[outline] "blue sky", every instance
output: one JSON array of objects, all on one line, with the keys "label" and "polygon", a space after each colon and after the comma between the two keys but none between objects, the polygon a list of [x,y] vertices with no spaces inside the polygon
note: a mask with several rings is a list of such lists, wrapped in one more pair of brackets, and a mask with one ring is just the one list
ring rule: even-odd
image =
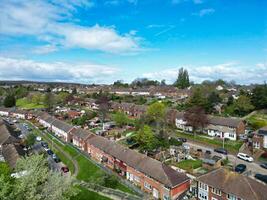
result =
[{"label": "blue sky", "polygon": [[267,15],[267,2],[262,0],[156,0],[41,0],[37,1],[19,0],[0,0],[0,79],[52,81],[63,81],[87,83],[111,83],[118,79],[129,82],[138,77],[145,77],[159,80],[166,79],[168,83],[172,83],[177,75],[177,71],[181,67],[188,69],[191,79],[195,82],[200,82],[207,79],[212,80],[222,78],[229,81],[234,80],[239,83],[261,83],[267,79],[267,39],[266,35]]}]

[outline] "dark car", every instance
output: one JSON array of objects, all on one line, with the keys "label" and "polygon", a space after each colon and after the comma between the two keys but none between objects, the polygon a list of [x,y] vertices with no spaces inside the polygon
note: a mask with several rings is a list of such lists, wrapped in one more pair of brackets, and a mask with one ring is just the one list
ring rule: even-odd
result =
[{"label": "dark car", "polygon": [[263,163],[259,165],[262,166],[260,167],[267,169],[267,163]]},{"label": "dark car", "polygon": [[205,153],[210,155],[211,153],[211,151],[210,150],[206,150],[206,152]]},{"label": "dark car", "polygon": [[45,142],[41,142],[42,147],[44,147],[48,148],[48,144]]},{"label": "dark car", "polygon": [[235,172],[242,173],[246,171],[246,165],[242,164],[238,164],[235,168]]},{"label": "dark car", "polygon": [[55,159],[54,157],[54,161],[57,163],[61,162],[61,161],[57,156]]},{"label": "dark car", "polygon": [[202,149],[197,149],[198,152],[202,152]]},{"label": "dark car", "polygon": [[177,140],[184,143],[188,141],[187,140],[186,138],[177,138]]},{"label": "dark car", "polygon": [[215,151],[215,152],[226,155],[228,154],[227,150],[223,148],[217,148],[213,150]]},{"label": "dark car", "polygon": [[47,153],[49,155],[53,155],[55,153],[51,150],[48,150]]},{"label": "dark car", "polygon": [[255,176],[256,179],[260,180],[265,183],[267,184],[267,175],[257,174]]}]

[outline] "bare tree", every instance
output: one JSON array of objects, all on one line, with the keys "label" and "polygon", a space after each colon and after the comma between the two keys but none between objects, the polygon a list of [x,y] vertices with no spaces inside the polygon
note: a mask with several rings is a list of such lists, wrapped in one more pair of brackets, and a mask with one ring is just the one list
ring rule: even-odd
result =
[{"label": "bare tree", "polygon": [[202,132],[203,130],[203,129],[208,123],[208,119],[203,108],[198,106],[195,106],[190,108],[185,112],[184,117],[185,121],[187,121],[188,125],[192,126],[194,135],[194,137],[197,129],[201,129]]},{"label": "bare tree", "polygon": [[106,116],[109,110],[110,106],[109,100],[107,96],[108,95],[102,94],[101,93],[96,102],[96,104],[100,105],[99,106],[99,112],[102,124],[102,128],[104,131],[104,122],[106,118]]}]

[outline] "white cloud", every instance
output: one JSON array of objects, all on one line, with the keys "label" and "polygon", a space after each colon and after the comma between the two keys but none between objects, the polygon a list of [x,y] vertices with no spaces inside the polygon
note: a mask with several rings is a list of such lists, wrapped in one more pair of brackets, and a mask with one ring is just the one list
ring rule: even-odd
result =
[{"label": "white cloud", "polygon": [[129,33],[121,34],[116,31],[114,27],[104,27],[97,25],[91,27],[85,26],[79,26],[74,24],[75,20],[71,14],[75,11],[77,7],[84,7],[89,8],[93,6],[92,1],[80,0],[76,1],[66,0],[54,1],[48,2],[44,0],[40,1],[28,1],[24,0],[20,1],[16,0],[4,0],[0,8],[0,34],[12,36],[28,35],[33,36],[42,41],[46,42],[50,45],[72,48],[74,47],[111,52],[114,53],[129,52],[141,50],[139,43],[140,39],[137,37]]},{"label": "white cloud", "polygon": [[77,63],[55,62],[51,63],[45,62],[38,62],[31,60],[19,59],[0,57],[0,80],[26,80],[49,81],[59,81],[64,82],[66,81],[70,82],[89,83],[98,82],[98,83],[102,81],[107,82],[111,82],[111,80],[115,79],[114,76],[120,71],[115,67],[90,63]]},{"label": "white cloud", "polygon": [[206,15],[210,15],[214,13],[215,11],[215,9],[211,8],[206,8],[208,9],[203,9],[196,13],[191,14],[194,15],[202,17]]},{"label": "white cloud", "polygon": [[53,45],[48,44],[48,45],[41,46],[34,48],[32,52],[36,54],[45,54],[57,51],[57,47]]},{"label": "white cloud", "polygon": [[[212,80],[223,79],[228,81],[235,80],[236,82],[245,84],[252,83],[261,83],[267,80],[267,63],[260,63],[253,66],[245,66],[232,62],[231,63],[227,63],[209,66],[192,66],[190,65],[186,66],[182,66],[187,69],[188,69],[191,80],[198,83],[207,80]],[[173,83],[177,77],[178,71],[180,67],[172,68],[168,69],[158,72],[151,72],[143,74],[143,76],[148,78],[160,80],[165,79],[168,83]]]}]

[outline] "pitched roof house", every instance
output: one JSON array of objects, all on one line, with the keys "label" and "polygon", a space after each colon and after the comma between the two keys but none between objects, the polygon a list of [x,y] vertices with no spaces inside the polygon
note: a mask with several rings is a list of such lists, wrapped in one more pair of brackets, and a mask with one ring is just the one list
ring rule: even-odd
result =
[{"label": "pitched roof house", "polygon": [[252,137],[253,147],[257,149],[263,148],[267,148],[267,126],[266,126],[264,127],[263,127],[254,132],[253,139]]},{"label": "pitched roof house", "polygon": [[2,153],[6,162],[7,162],[10,167],[10,168],[14,169],[16,166],[17,161],[20,157],[25,155],[25,153],[21,146],[20,146],[17,144],[8,144],[3,146]]},{"label": "pitched roof house", "polygon": [[267,195],[267,187],[264,185],[253,179],[237,173],[228,170],[223,168],[218,169],[197,178],[198,186],[198,200],[219,199],[228,199],[233,200],[231,199],[254,200],[266,200],[267,198],[266,193]]}]

